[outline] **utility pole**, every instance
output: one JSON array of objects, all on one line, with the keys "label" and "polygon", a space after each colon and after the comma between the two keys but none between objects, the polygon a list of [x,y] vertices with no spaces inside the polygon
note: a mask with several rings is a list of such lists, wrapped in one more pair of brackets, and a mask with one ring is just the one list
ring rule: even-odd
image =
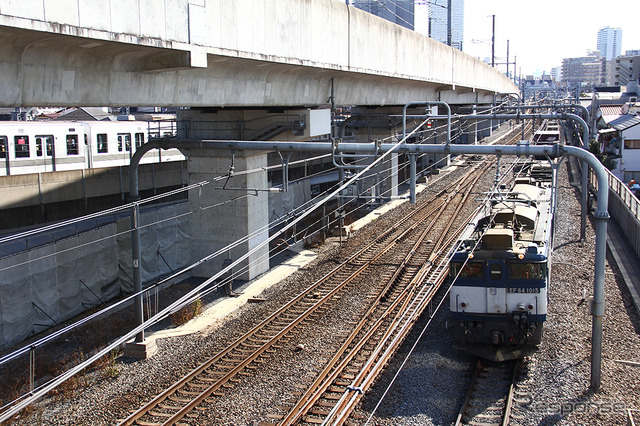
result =
[{"label": "utility pole", "polygon": [[492,15],[492,55],[491,64],[493,68],[495,65],[495,15],[496,14]]},{"label": "utility pole", "polygon": [[448,0],[447,13],[447,44],[448,46],[452,46],[452,0]]},{"label": "utility pole", "polygon": [[506,61],[506,75],[509,79],[509,64],[510,66],[509,57],[509,48],[510,40],[507,40],[507,44]]},{"label": "utility pole", "polygon": [[511,78],[509,76],[509,67],[512,63],[514,66],[514,76],[516,71],[515,65],[516,65],[515,61],[510,63],[509,58],[509,48],[510,42],[511,41],[507,40],[507,51],[506,62],[504,63],[496,63],[492,60],[492,66],[495,65],[505,65],[506,63],[506,74],[507,78]]}]

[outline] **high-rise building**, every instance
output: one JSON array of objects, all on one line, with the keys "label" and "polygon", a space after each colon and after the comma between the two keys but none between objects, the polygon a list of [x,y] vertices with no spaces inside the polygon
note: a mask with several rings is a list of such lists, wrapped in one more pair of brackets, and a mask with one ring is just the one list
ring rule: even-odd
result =
[{"label": "high-rise building", "polygon": [[637,81],[640,77],[640,54],[634,54],[634,51],[627,51],[631,55],[620,56],[611,61],[612,64],[610,72],[609,80],[612,85],[619,86],[626,86],[631,81]]},{"label": "high-rise building", "polygon": [[563,59],[561,72],[562,76],[562,81],[568,83],[569,87],[576,88],[590,88],[602,84],[604,76],[604,71],[603,66],[606,62],[604,58],[600,58],[599,52],[594,52],[589,56]]},{"label": "high-rise building", "polygon": [[464,0],[430,0],[427,2],[429,9],[429,36],[434,39],[447,44],[448,38],[448,9],[449,1],[451,2],[451,46],[462,51],[464,34]]},{"label": "high-rise building", "polygon": [[607,26],[607,27],[600,29],[597,36],[597,49],[600,53],[602,57],[609,61],[621,55],[621,46],[622,30],[619,28],[611,28]]},{"label": "high-rise building", "polygon": [[414,6],[415,0],[351,0],[350,4],[357,8],[368,12],[387,20],[412,30],[414,30]]}]

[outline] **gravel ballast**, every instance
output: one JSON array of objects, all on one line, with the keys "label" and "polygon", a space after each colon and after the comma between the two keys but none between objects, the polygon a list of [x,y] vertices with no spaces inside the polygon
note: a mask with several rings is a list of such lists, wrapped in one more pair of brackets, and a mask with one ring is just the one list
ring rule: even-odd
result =
[{"label": "gravel ballast", "polygon": [[[602,425],[627,424],[627,410],[640,409],[640,321],[624,283],[613,262],[613,258],[608,252],[605,276],[605,314],[603,320],[602,383],[599,391],[593,395],[590,391],[592,318],[589,314],[586,298],[593,294],[593,267],[595,251],[595,234],[592,222],[587,224],[586,242],[580,242],[580,194],[568,181],[566,167],[561,169],[549,309],[540,351],[525,359],[526,373],[516,388],[516,399],[511,424],[531,425],[561,424],[574,425]],[[435,315],[431,324],[391,386],[387,386],[410,348],[406,344],[376,387],[363,401],[360,414],[365,419],[360,424],[383,425],[440,425],[454,422],[462,401],[474,358],[454,348],[455,344],[447,327],[448,307],[446,302],[442,309]]]},{"label": "gravel ballast", "polygon": [[[527,372],[516,391],[519,401],[513,411],[518,424],[626,424],[626,409],[640,409],[640,366],[618,362],[619,360],[640,363],[640,322],[617,270],[608,263],[606,271],[602,385],[600,391],[592,396],[588,391],[590,381],[591,321],[585,297],[593,293],[593,263],[595,236],[592,226],[588,226],[586,243],[579,242],[579,193],[570,185],[563,166],[560,182],[549,311],[540,350],[526,360]],[[158,353],[152,359],[137,361],[122,357],[116,360],[117,377],[107,377],[99,373],[86,374],[85,380],[90,385],[42,401],[29,415],[23,414],[14,424],[113,424],[177,380],[202,361],[224,347],[287,300],[300,293],[309,282],[321,276],[345,257],[334,240],[319,250],[319,257],[311,265],[264,292],[265,302],[245,305],[222,322],[192,335],[158,340]],[[410,342],[403,346],[376,385],[362,400],[355,424],[365,424],[378,404],[369,425],[410,425],[451,424],[455,419],[468,383],[468,372],[474,361],[473,357],[455,348],[452,331],[448,329],[448,300],[430,321],[426,314],[415,328]],[[301,378],[312,376],[326,356],[324,352],[331,344],[331,321],[326,321],[311,334],[294,337],[277,360],[273,358],[254,376],[246,376],[222,397],[208,405],[193,424],[240,425],[256,425],[279,404],[296,391]],[[362,244],[360,239],[375,232],[366,229],[352,236],[343,247],[351,251]],[[412,343],[428,322],[429,326],[396,378],[395,374],[410,350]],[[384,227],[398,218],[407,207],[402,207],[372,225]],[[295,351],[298,344],[303,344],[305,350]],[[435,186],[427,192],[440,190]]]}]

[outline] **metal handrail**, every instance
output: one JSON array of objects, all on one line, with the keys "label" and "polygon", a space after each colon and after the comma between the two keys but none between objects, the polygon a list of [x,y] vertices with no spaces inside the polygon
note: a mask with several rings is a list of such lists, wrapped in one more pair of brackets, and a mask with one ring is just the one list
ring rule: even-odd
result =
[{"label": "metal handrail", "polygon": [[[622,201],[628,209],[640,223],[640,201],[632,192],[629,187],[610,171],[606,169],[610,190],[619,196]],[[589,180],[590,186],[597,191],[598,188],[597,179],[594,172],[590,169]]]}]

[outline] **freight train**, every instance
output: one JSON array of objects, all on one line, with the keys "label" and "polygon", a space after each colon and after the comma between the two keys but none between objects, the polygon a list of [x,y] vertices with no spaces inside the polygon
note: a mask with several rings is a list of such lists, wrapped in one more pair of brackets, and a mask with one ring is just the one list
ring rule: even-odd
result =
[{"label": "freight train", "polygon": [[450,308],[452,324],[458,344],[467,351],[483,358],[498,361],[518,358],[532,352],[541,343],[543,324],[546,319],[549,289],[556,195],[549,160],[537,160],[532,158],[520,164],[516,175],[508,186],[503,185],[490,193],[469,226],[469,231],[463,236],[450,260],[450,275],[452,282],[450,293]]},{"label": "freight train", "polygon": [[[117,121],[30,121],[11,122],[0,122],[0,176],[69,170],[124,166],[128,165],[136,149],[149,140],[150,137],[175,136],[175,122]],[[177,148],[163,151],[155,150],[146,154],[141,163],[184,160],[184,157]]]}]

